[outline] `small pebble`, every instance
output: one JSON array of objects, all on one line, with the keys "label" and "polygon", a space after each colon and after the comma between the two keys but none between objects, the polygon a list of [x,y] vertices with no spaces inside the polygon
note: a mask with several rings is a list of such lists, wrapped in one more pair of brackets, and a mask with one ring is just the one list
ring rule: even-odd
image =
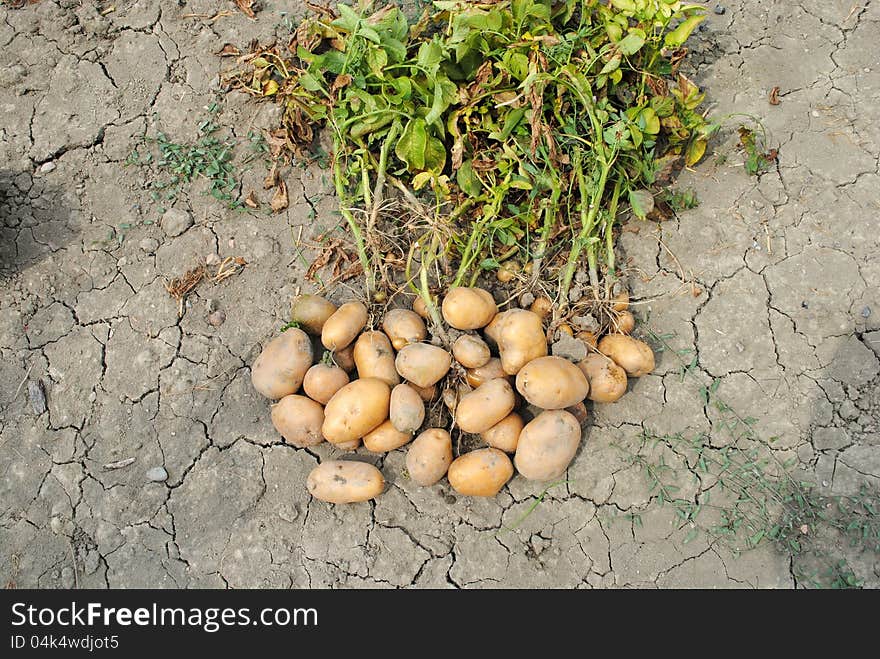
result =
[{"label": "small pebble", "polygon": [[526,292],[521,295],[519,300],[521,308],[528,308],[533,304],[535,300],[535,296],[530,292]]},{"label": "small pebble", "polygon": [[168,474],[165,468],[160,466],[156,466],[146,471],[146,476],[149,481],[156,482],[164,482],[168,478]]},{"label": "small pebble", "polygon": [[209,297],[206,301],[206,314],[210,314],[219,309],[219,304],[217,300]]},{"label": "small pebble", "polygon": [[51,172],[55,170],[57,166],[54,162],[50,161],[41,165],[40,169],[40,173],[46,174]]},{"label": "small pebble", "polygon": [[872,311],[870,307],[866,306],[861,310],[861,316],[864,318],[869,318],[871,315]]},{"label": "small pebble", "polygon": [[723,15],[726,13],[726,9],[723,5],[717,4],[714,8],[714,13],[717,15]]},{"label": "small pebble", "polygon": [[166,211],[163,215],[160,221],[160,226],[166,234],[171,237],[175,237],[180,235],[193,225],[193,220],[191,216],[188,212],[181,209],[172,208]]},{"label": "small pebble", "polygon": [[145,252],[149,254],[155,253],[159,246],[158,240],[151,238],[145,238],[140,241],[139,245],[141,249]]},{"label": "small pebble", "polygon": [[31,407],[35,415],[41,415],[47,408],[46,397],[42,382],[38,380],[30,380],[28,383],[28,395]]},{"label": "small pebble", "polygon": [[222,310],[218,310],[208,315],[207,322],[214,327],[218,327],[224,323],[226,319],[226,314]]}]

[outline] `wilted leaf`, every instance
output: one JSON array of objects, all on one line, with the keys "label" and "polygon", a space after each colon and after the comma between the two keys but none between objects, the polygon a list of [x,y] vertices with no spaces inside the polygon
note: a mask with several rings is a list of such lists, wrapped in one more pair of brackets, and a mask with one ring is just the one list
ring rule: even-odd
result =
[{"label": "wilted leaf", "polygon": [[256,196],[256,192],[252,190],[246,197],[244,202],[246,206],[250,208],[255,209],[259,208],[259,202]]},{"label": "wilted leaf", "polygon": [[704,156],[707,146],[707,140],[703,138],[697,138],[692,140],[688,146],[686,154],[685,165],[689,167],[697,163]]},{"label": "wilted leaf", "polygon": [[780,86],[774,86],[770,92],[768,99],[770,104],[776,106],[774,105],[779,105],[780,101],[779,100]]},{"label": "wilted leaf", "polygon": [[282,180],[278,178],[278,184],[269,205],[276,214],[288,208],[289,202],[286,183]]},{"label": "wilted leaf", "polygon": [[635,215],[641,219],[645,219],[649,213],[654,209],[654,199],[652,194],[646,190],[634,190],[629,192],[629,203]]},{"label": "wilted leaf", "polygon": [[254,6],[256,4],[255,0],[233,0],[237,8],[243,13],[251,19],[255,19],[255,15]]},{"label": "wilted leaf", "polygon": [[238,56],[241,54],[241,50],[232,44],[226,43],[216,54],[221,57],[225,57]]}]

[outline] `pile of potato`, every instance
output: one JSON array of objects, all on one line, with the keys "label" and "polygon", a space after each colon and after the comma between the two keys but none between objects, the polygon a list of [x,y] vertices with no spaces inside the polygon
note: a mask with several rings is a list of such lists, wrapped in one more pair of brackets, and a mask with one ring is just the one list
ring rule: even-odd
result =
[{"label": "pile of potato", "polygon": [[[634,325],[625,298],[616,304],[618,332],[601,337],[583,335],[593,350],[580,364],[550,354],[542,318],[547,308],[511,309],[500,313],[491,294],[484,289],[460,287],[450,290],[441,304],[442,319],[458,335],[447,349],[439,337],[429,340],[425,320],[430,317],[422,298],[416,298],[414,310],[392,309],[381,320],[381,329],[367,329],[369,311],[361,302],[348,302],[338,307],[322,297],[306,294],[294,298],[291,311],[293,326],[269,342],[252,365],[252,384],[263,396],[277,401],[270,410],[273,425],[289,444],[302,448],[328,441],[340,450],[353,451],[362,445],[370,452],[385,453],[407,445],[406,466],[409,478],[421,486],[430,487],[445,477],[461,495],[492,497],[512,478],[515,470],[529,480],[545,481],[561,477],[577,452],[587,411],[583,401],[614,402],[626,392],[628,377],[640,377],[654,369],[654,354],[648,345],[627,335]],[[381,494],[386,483],[378,468],[360,461],[326,460],[309,474],[306,487],[315,498],[334,503],[364,502]],[[451,428],[479,435],[486,446],[454,457]],[[441,400],[452,416],[452,428],[426,427],[426,404]],[[323,357],[317,364],[315,357],[323,349]]]}]

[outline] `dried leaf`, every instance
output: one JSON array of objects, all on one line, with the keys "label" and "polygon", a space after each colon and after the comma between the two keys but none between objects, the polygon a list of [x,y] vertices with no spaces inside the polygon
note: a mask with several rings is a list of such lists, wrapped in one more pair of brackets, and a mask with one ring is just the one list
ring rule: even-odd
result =
[{"label": "dried leaf", "polygon": [[256,196],[256,192],[252,190],[246,197],[244,201],[245,205],[250,208],[255,209],[259,208],[259,202]]},{"label": "dried leaf", "polygon": [[256,18],[254,7],[255,3],[255,0],[233,0],[237,8],[248,17],[252,19]]},{"label": "dried leaf", "polygon": [[132,457],[125,459],[108,463],[103,465],[103,470],[114,470],[123,468],[129,466],[135,462],[136,458]]},{"label": "dried leaf", "polygon": [[277,163],[273,163],[263,182],[263,188],[267,190],[275,187],[278,180],[278,168]]},{"label": "dried leaf", "polygon": [[221,50],[215,53],[221,57],[228,57],[237,56],[241,55],[241,50],[237,47],[230,43],[225,43],[221,49]]},{"label": "dried leaf", "polygon": [[270,202],[270,206],[275,213],[278,213],[288,208],[289,202],[286,183],[282,180],[278,179],[277,187]]},{"label": "dried leaf", "polygon": [[775,85],[770,92],[768,99],[770,104],[776,106],[774,105],[779,105],[780,101],[779,99],[780,87]]}]

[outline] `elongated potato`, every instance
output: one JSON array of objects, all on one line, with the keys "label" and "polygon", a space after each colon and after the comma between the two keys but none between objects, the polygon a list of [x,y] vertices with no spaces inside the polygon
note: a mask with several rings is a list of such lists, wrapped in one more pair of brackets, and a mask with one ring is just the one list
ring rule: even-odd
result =
[{"label": "elongated potato", "polygon": [[310,334],[320,336],[325,322],[337,309],[336,305],[322,297],[310,294],[302,294],[294,297],[291,302],[291,320],[299,324],[302,329]]},{"label": "elongated potato", "polygon": [[290,328],[267,343],[252,365],[251,376],[253,387],[266,398],[277,399],[296,392],[300,387],[306,373],[313,361],[313,350],[308,335],[300,329]]},{"label": "elongated potato", "polygon": [[407,384],[399,384],[393,388],[391,393],[389,418],[390,422],[397,431],[404,433],[413,433],[419,429],[424,421],[425,415],[425,408],[423,400],[417,391],[411,386]]},{"label": "elongated potato", "polygon": [[481,437],[488,446],[501,450],[508,453],[514,453],[518,443],[519,436],[524,426],[523,418],[518,414],[513,412],[487,430],[481,433]]},{"label": "elongated potato", "polygon": [[340,367],[320,363],[314,365],[306,372],[303,382],[303,390],[311,399],[325,405],[339,389],[349,383],[350,379],[347,373]]},{"label": "elongated potato", "polygon": [[334,351],[342,349],[351,344],[366,325],[368,314],[366,307],[362,303],[354,301],[346,303],[340,306],[324,323],[321,334],[322,344],[328,349]]},{"label": "elongated potato", "polygon": [[548,352],[546,339],[541,319],[538,315],[532,312],[519,309],[515,309],[508,312],[502,322],[499,332],[499,350],[502,366],[505,372],[511,375],[517,374],[521,368],[534,359],[546,356]]},{"label": "elongated potato", "polygon": [[361,378],[343,386],[330,400],[324,410],[325,419],[322,428],[323,435],[330,442],[336,444],[359,439],[377,427],[388,418],[390,399],[390,387],[384,381],[374,378]]},{"label": "elongated potato", "polygon": [[411,440],[413,436],[411,432],[402,432],[396,429],[389,419],[363,437],[363,443],[366,449],[372,452],[381,453],[389,452],[406,444]]},{"label": "elongated potato", "polygon": [[517,471],[527,479],[532,480],[544,481],[561,477],[576,454],[581,438],[581,426],[573,415],[563,410],[552,410],[543,412],[525,426],[520,434],[514,460]]},{"label": "elongated potato", "polygon": [[321,429],[324,419],[323,407],[313,400],[304,396],[294,395],[288,395],[280,399],[271,409],[271,419],[274,427],[283,437],[286,442],[299,448],[314,446],[324,441]]},{"label": "elongated potato", "polygon": [[579,363],[578,366],[587,378],[590,384],[588,398],[595,402],[605,403],[617,401],[627,391],[627,373],[612,360],[599,353],[592,353]]},{"label": "elongated potato", "polygon": [[510,382],[512,379],[503,369],[500,358],[491,358],[484,366],[466,370],[466,379],[469,385],[476,388],[492,379],[501,378],[507,378]]},{"label": "elongated potato", "polygon": [[441,348],[427,343],[415,343],[403,347],[397,355],[395,362],[397,372],[405,379],[421,387],[428,387],[436,383],[445,376],[451,365],[451,357],[449,353]]},{"label": "elongated potato", "polygon": [[450,484],[458,493],[468,496],[494,497],[513,475],[514,471],[510,458],[502,451],[495,448],[485,448],[472,451],[456,459],[450,466],[448,472],[448,477]]},{"label": "elongated potato", "polygon": [[498,378],[485,383],[470,393],[461,398],[456,409],[455,421],[464,432],[475,433],[480,433],[484,432],[506,417],[514,408],[516,400],[512,387],[506,379]]},{"label": "elongated potato", "polygon": [[628,336],[616,334],[604,336],[598,345],[599,351],[611,359],[626,371],[627,375],[631,377],[640,377],[653,371],[655,364],[654,352],[646,343]]},{"label": "elongated potato", "polygon": [[344,348],[336,350],[331,352],[331,361],[339,367],[349,373],[355,370],[356,366],[354,361],[354,357],[353,353],[354,349],[354,344],[350,344]]},{"label": "elongated potato", "polygon": [[413,311],[402,309],[393,309],[385,314],[383,321],[382,328],[391,341],[393,347],[398,350],[411,343],[417,343],[425,339],[427,334],[425,323],[421,317]]},{"label": "elongated potato", "polygon": [[530,404],[546,410],[563,409],[583,401],[588,394],[589,384],[583,372],[573,363],[563,358],[555,356],[546,356],[530,361],[520,370],[516,378],[516,388]]},{"label": "elongated potato", "polygon": [[395,367],[395,358],[391,343],[387,336],[383,332],[375,331],[367,331],[360,335],[354,345],[353,355],[359,378],[377,378],[385,382],[390,386],[394,386],[400,382],[400,378]]},{"label": "elongated potato", "polygon": [[408,474],[413,481],[419,485],[427,487],[433,485],[445,476],[453,459],[451,437],[446,430],[438,428],[430,428],[418,435],[408,449],[405,461]]},{"label": "elongated potato", "polygon": [[453,344],[452,349],[453,355],[458,362],[465,368],[478,368],[485,365],[491,357],[490,349],[486,343],[478,336],[465,334],[458,337]]},{"label": "elongated potato", "polygon": [[448,324],[456,329],[469,330],[482,328],[489,324],[497,313],[497,306],[490,292],[480,288],[458,287],[450,290],[442,302],[442,316]]},{"label": "elongated potato", "polygon": [[430,402],[435,399],[437,392],[436,384],[425,387],[420,387],[411,382],[407,382],[408,385],[416,391],[421,399],[426,402]]},{"label": "elongated potato", "polygon": [[377,497],[384,489],[385,483],[383,475],[376,467],[367,463],[356,461],[328,460],[314,468],[307,477],[307,488],[312,496],[323,501],[338,504],[361,502]]}]

